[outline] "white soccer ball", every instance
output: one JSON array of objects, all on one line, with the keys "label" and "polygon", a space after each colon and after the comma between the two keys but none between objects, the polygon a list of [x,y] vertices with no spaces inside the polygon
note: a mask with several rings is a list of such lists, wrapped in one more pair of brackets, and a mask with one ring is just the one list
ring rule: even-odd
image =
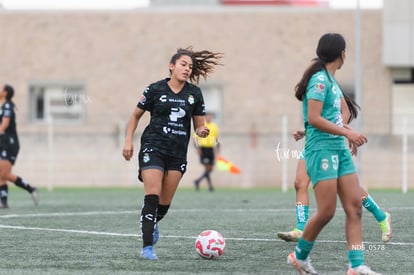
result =
[{"label": "white soccer ball", "polygon": [[222,255],[225,247],[225,242],[224,238],[218,231],[212,230],[205,230],[198,235],[195,242],[195,248],[198,255],[203,258],[208,259],[216,259]]}]

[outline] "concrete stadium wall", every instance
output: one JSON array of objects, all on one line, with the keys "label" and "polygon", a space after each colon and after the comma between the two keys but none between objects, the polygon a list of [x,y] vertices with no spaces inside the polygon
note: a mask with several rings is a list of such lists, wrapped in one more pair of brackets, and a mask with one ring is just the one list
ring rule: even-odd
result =
[{"label": "concrete stadium wall", "polygon": [[[301,105],[293,96],[293,88],[314,55],[318,39],[324,32],[340,32],[348,39],[346,64],[335,76],[341,83],[352,87],[355,77],[355,15],[353,11],[309,8],[261,7],[255,8],[220,7],[204,8],[163,8],[159,7],[126,12],[0,12],[0,23],[2,63],[0,70],[1,81],[12,83],[17,91],[15,98],[18,108],[18,125],[22,146],[15,170],[36,184],[62,186],[74,185],[89,186],[136,185],[136,159],[129,164],[121,158],[122,129],[143,90],[149,83],[168,76],[168,60],[178,47],[192,46],[196,49],[208,49],[225,53],[224,63],[209,79],[209,83],[217,83],[223,86],[221,124],[223,154],[240,166],[245,173],[233,176],[220,171],[214,174],[215,179],[221,186],[280,186],[282,169],[275,153],[276,146],[281,139],[282,117],[289,117],[289,132],[301,128]],[[363,131],[369,135],[381,139],[390,135],[391,123],[391,78],[389,70],[382,64],[382,11],[362,11],[362,87]],[[34,81],[76,81],[84,83],[88,98],[85,123],[78,125],[53,125],[53,147],[49,143],[48,125],[33,123],[29,114],[28,84]],[[388,169],[389,163],[381,161],[381,182],[370,175],[362,175],[371,186],[397,186],[393,169]],[[183,186],[192,186],[192,181],[201,171],[195,151],[189,148],[189,171],[183,180]],[[370,149],[365,150],[361,165],[363,169],[379,157],[386,158],[388,150],[398,151],[398,144],[388,147],[379,147],[375,154],[369,153]],[[256,129],[258,140],[257,146],[253,148],[250,139],[252,126]],[[288,169],[292,183],[296,162],[291,158]],[[146,117],[138,127],[136,148],[138,148],[138,137],[148,120]],[[289,148],[301,147],[289,140]]]}]

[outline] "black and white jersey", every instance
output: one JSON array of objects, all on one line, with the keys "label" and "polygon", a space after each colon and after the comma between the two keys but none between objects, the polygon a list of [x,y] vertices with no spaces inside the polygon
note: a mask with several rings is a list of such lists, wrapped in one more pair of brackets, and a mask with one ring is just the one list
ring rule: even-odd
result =
[{"label": "black and white jersey", "polygon": [[18,135],[17,134],[16,121],[16,117],[14,109],[14,104],[8,101],[7,101],[1,106],[0,115],[0,124],[3,120],[3,118],[8,117],[10,120],[8,127],[5,129],[4,133],[8,140],[9,140],[10,144],[14,144],[19,145]]},{"label": "black and white jersey", "polygon": [[179,93],[174,93],[167,84],[168,78],[163,80],[153,83],[146,88],[142,95],[136,107],[149,111],[151,115],[150,122],[145,129],[141,137],[141,146],[155,149],[164,154],[181,158],[186,158],[188,145],[191,135],[191,126],[192,116],[201,116],[205,115],[205,109],[203,97],[200,88],[187,82]]}]

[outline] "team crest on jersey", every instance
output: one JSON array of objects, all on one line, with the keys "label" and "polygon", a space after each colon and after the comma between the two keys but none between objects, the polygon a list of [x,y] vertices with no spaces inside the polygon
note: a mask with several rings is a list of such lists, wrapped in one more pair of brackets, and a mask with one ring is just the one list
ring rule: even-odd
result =
[{"label": "team crest on jersey", "polygon": [[194,104],[195,101],[193,95],[189,95],[188,100],[188,101],[191,105]]},{"label": "team crest on jersey", "polygon": [[144,95],[142,95],[139,102],[142,104],[145,104],[146,100],[146,96]]},{"label": "team crest on jersey", "polygon": [[329,166],[328,159],[322,159],[321,167],[323,171],[324,169],[324,171],[328,170]]},{"label": "team crest on jersey", "polygon": [[150,161],[150,157],[148,153],[145,153],[143,156],[143,161],[144,163],[148,163]]},{"label": "team crest on jersey", "polygon": [[325,85],[322,83],[317,83],[315,84],[316,92],[321,93],[323,93],[325,89]]}]

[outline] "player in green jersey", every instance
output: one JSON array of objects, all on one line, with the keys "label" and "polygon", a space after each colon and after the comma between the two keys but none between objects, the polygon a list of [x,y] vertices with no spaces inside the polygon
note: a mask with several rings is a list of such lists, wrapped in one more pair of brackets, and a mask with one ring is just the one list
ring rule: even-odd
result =
[{"label": "player in green jersey", "polygon": [[138,157],[139,165],[138,178],[143,181],[145,193],[144,202],[141,213],[141,226],[143,245],[141,256],[145,259],[154,260],[158,259],[153,247],[158,240],[158,223],[167,213],[179,183],[186,170],[188,145],[191,135],[191,120],[196,134],[201,137],[207,137],[210,131],[205,125],[205,109],[203,97],[200,88],[190,82],[198,83],[200,77],[206,78],[213,70],[215,65],[219,65],[218,61],[223,54],[206,51],[194,51],[190,48],[178,50],[171,58],[169,64],[170,77],[151,84],[144,91],[128,122],[124,147],[122,152],[125,159],[130,160],[133,155],[133,137],[139,121],[147,110],[151,116],[150,121],[141,136],[141,146]]},{"label": "player in green jersey", "polygon": [[342,35],[335,33],[325,33],[319,40],[316,51],[317,59],[305,72],[302,78],[295,88],[295,97],[302,102],[306,134],[305,153],[306,169],[313,185],[317,207],[317,211],[308,221],[302,235],[297,244],[295,251],[288,255],[287,261],[297,269],[300,274],[318,274],[310,263],[309,255],[316,239],[321,231],[334,215],[338,196],[346,215],[345,229],[348,248],[348,254],[349,268],[346,274],[378,274],[364,264],[364,253],[362,240],[360,186],[350,151],[346,142],[346,138],[352,147],[359,147],[367,142],[367,138],[363,135],[346,126],[343,122],[341,108],[345,103],[342,92],[335,80],[334,75],[344,64],[346,43]]},{"label": "player in green jersey", "polygon": [[[292,231],[282,232],[278,232],[277,236],[282,239],[289,242],[290,241],[297,242],[302,235],[305,225],[308,221],[309,199],[308,187],[310,183],[310,179],[306,171],[304,155],[304,151],[302,151],[297,165],[296,176],[294,183],[296,194],[296,226]],[[391,219],[391,215],[387,212],[383,211],[365,189],[361,187],[361,198],[362,206],[370,212],[378,222],[382,235],[382,242],[389,242],[392,236]],[[349,123],[358,116],[358,110],[359,106],[348,96],[344,93],[344,98],[347,104],[341,108],[343,120]],[[296,141],[297,141],[305,137],[305,131],[297,131],[292,134]]]}]

